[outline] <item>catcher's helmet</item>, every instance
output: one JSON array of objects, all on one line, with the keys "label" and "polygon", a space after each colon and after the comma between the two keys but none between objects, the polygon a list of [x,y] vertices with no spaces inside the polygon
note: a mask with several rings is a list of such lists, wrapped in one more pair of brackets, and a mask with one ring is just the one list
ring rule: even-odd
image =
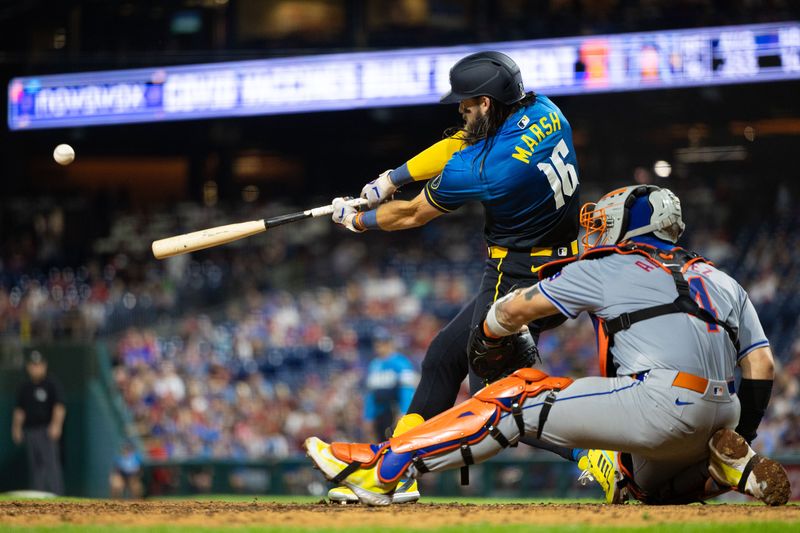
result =
[{"label": "catcher's helmet", "polygon": [[480,96],[490,96],[505,104],[512,104],[524,99],[525,92],[519,67],[511,58],[501,52],[487,51],[472,54],[461,59],[450,69],[450,80],[451,90],[440,99],[441,103],[454,103],[469,98]]},{"label": "catcher's helmet", "polygon": [[583,244],[587,248],[604,245],[613,245],[633,237],[652,233],[658,238],[676,244],[685,227],[682,217],[680,201],[677,196],[668,189],[650,185],[638,185],[617,189],[605,195],[596,203],[587,203],[581,208],[580,219],[581,226],[587,231],[583,237]]}]

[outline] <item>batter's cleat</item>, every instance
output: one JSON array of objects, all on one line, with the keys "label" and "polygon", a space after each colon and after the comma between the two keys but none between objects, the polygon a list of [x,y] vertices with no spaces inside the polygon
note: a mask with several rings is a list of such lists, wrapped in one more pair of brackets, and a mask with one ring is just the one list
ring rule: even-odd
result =
[{"label": "batter's cleat", "polygon": [[410,413],[400,417],[392,435],[394,437],[398,436],[424,423],[424,419],[421,415],[414,413]]},{"label": "batter's cleat", "polygon": [[730,429],[721,429],[714,433],[709,442],[710,455],[709,462],[709,471],[713,479],[720,484],[756,498],[768,505],[774,506],[786,504],[790,496],[791,490],[787,473],[779,463],[756,453],[742,436]]},{"label": "batter's cleat", "polygon": [[596,481],[604,491],[606,502],[610,504],[624,503],[625,500],[623,491],[618,488],[618,482],[622,477],[616,463],[616,456],[615,452],[604,450],[588,450],[586,455],[582,456],[578,462],[578,467],[583,470],[578,480],[583,486],[592,481]]},{"label": "batter's cleat", "polygon": [[[341,482],[352,491],[361,502],[372,506],[386,506],[392,503],[392,496],[397,482],[386,484],[380,482],[375,465],[365,468],[352,468],[350,464],[338,459],[333,455],[330,445],[315,437],[307,438],[303,445],[307,455],[326,478],[332,481]],[[344,470],[353,470],[343,480],[337,478]]]},{"label": "batter's cleat", "polygon": [[[416,503],[420,498],[417,481],[412,478],[407,479],[401,479],[395,491],[392,496],[392,503],[396,504],[411,503]],[[329,490],[328,495],[328,499],[333,502],[337,502],[342,504],[359,503],[359,499],[352,490],[345,486],[338,486]]]}]

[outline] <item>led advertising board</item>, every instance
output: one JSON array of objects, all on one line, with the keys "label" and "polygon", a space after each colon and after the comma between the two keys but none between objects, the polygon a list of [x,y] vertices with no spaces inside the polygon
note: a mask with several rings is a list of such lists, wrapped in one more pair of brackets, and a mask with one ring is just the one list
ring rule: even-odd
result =
[{"label": "led advertising board", "polygon": [[449,68],[461,57],[479,50],[498,50],[508,54],[520,65],[526,88],[551,96],[800,79],[800,22],[781,23],[566,38],[376,52],[322,55],[168,67],[38,76],[11,79],[8,88],[8,127],[13,130],[290,113],[436,103],[449,88]]}]

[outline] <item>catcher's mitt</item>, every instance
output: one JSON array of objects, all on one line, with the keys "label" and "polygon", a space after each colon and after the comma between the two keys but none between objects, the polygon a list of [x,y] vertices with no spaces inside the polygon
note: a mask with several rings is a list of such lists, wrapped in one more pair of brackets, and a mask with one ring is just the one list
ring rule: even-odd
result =
[{"label": "catcher's mitt", "polygon": [[477,376],[490,382],[509,375],[517,369],[534,366],[539,358],[539,353],[536,344],[529,331],[525,329],[515,334],[497,339],[493,339],[486,336],[483,329],[483,320],[472,329],[468,347],[468,359],[470,367]]}]

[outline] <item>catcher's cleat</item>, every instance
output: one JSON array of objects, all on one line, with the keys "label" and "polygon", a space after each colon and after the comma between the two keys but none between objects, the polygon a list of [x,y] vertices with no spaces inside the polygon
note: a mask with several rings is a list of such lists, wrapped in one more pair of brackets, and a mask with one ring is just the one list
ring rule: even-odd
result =
[{"label": "catcher's cleat", "polygon": [[742,436],[730,429],[721,429],[714,433],[709,442],[710,455],[709,462],[709,471],[713,479],[720,484],[756,498],[768,505],[774,506],[787,504],[791,490],[787,473],[779,463],[756,453]]},{"label": "catcher's cleat", "polygon": [[594,480],[600,485],[604,492],[607,504],[617,504],[622,503],[626,500],[624,492],[619,488],[617,482],[623,477],[617,467],[615,453],[607,450],[588,450],[586,455],[580,458],[578,462],[578,467],[583,470],[578,480],[583,486]]},{"label": "catcher's cleat", "polygon": [[327,494],[328,498],[331,502],[335,502],[343,504],[355,503],[359,503],[359,499],[352,490],[345,486],[338,486],[330,489]]},{"label": "catcher's cleat", "polygon": [[407,479],[401,479],[393,495],[393,503],[416,503],[420,498],[420,493],[418,489],[418,483],[416,479],[411,478]]},{"label": "catcher's cleat", "polygon": [[[375,462],[363,468],[356,462],[349,464],[336,458],[331,451],[331,446],[315,437],[306,438],[303,446],[308,456],[327,479],[338,483],[340,482],[350,489],[361,502],[373,506],[385,506],[392,503],[392,495],[398,482],[383,483],[379,480]],[[341,474],[350,471],[342,480]]]},{"label": "catcher's cleat", "polygon": [[[395,491],[392,496],[392,503],[396,504],[409,503],[416,503],[420,498],[420,494],[417,481],[412,478],[407,479],[401,479]],[[345,486],[338,486],[329,490],[328,497],[330,501],[344,504],[355,503],[359,503],[359,499],[352,490]]]},{"label": "catcher's cleat", "polygon": [[[420,498],[417,480],[410,479],[401,479],[394,494],[392,503],[416,503]],[[404,433],[423,423],[424,419],[419,414],[413,413],[409,413],[400,418],[394,431],[392,436],[395,437]],[[345,486],[338,486],[329,490],[328,495],[329,500],[343,504],[352,503],[358,503],[359,499],[350,489]]]}]

